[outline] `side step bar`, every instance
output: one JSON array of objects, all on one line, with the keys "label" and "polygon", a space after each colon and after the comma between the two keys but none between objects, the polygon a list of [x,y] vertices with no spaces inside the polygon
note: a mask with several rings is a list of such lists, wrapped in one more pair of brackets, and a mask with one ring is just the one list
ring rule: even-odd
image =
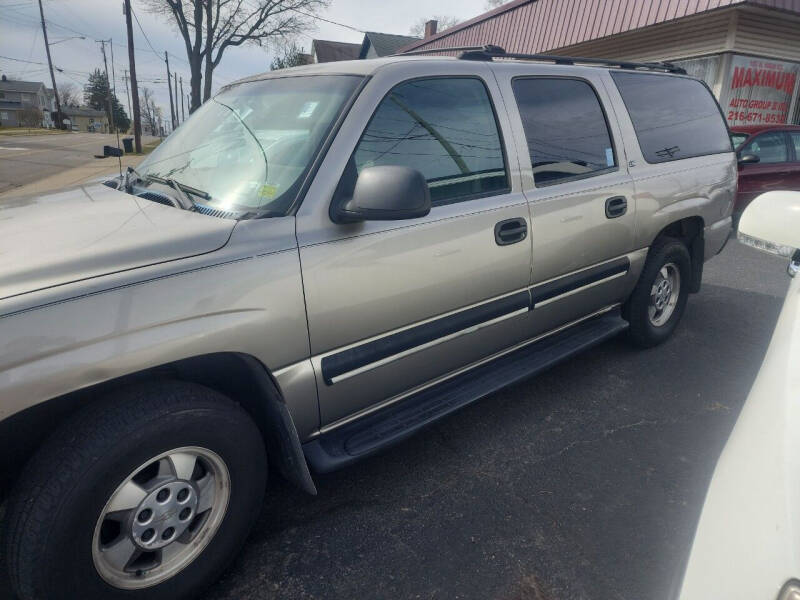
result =
[{"label": "side step bar", "polygon": [[539,340],[454,378],[436,384],[383,409],[335,429],[303,445],[305,456],[315,472],[326,473],[343,467],[396,443],[453,412],[495,391],[545,370],[624,331],[629,325],[620,315],[619,308],[577,324],[567,329]]}]

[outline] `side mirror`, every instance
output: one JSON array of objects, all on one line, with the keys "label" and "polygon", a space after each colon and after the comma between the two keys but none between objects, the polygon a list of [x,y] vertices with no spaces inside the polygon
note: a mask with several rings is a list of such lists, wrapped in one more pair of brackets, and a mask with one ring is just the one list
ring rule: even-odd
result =
[{"label": "side mirror", "polygon": [[399,220],[419,218],[429,214],[431,207],[430,192],[426,181],[422,173],[409,167],[393,165],[391,166],[376,166],[363,169],[357,178],[352,198],[343,204],[334,214],[334,220],[339,223],[349,223],[370,220]]},{"label": "side mirror", "polygon": [[800,271],[800,221],[800,192],[784,191],[770,191],[755,198],[744,210],[739,223],[738,238],[742,243],[773,254],[791,258],[789,272],[791,276]]},{"label": "side mirror", "polygon": [[743,154],[738,157],[738,163],[739,165],[760,163],[760,156],[753,154]]}]

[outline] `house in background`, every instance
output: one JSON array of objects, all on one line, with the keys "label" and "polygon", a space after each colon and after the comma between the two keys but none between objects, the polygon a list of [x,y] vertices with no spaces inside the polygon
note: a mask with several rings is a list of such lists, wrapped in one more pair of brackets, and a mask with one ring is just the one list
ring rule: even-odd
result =
[{"label": "house in background", "polygon": [[366,32],[359,53],[358,58],[363,59],[368,59],[392,55],[399,52],[400,49],[413,43],[419,41],[419,38],[411,36],[373,32]]},{"label": "house in background", "polygon": [[350,43],[327,40],[313,40],[311,48],[311,58],[310,62],[319,63],[363,59],[368,59],[395,54],[402,48],[420,40],[417,37],[376,32],[366,32],[361,44]]},{"label": "house in background", "polygon": [[313,57],[313,62],[318,63],[333,62],[358,59],[361,48],[361,44],[356,44],[326,40],[316,40],[312,40],[311,53]]},{"label": "house in background", "polygon": [[17,127],[21,126],[36,127],[43,127],[52,126],[52,105],[46,86],[41,82],[35,82],[8,80],[4,74],[0,80],[0,127]]},{"label": "house in background", "polygon": [[62,112],[65,118],[69,120],[73,131],[100,133],[109,133],[108,117],[104,111],[86,107],[62,107]]}]

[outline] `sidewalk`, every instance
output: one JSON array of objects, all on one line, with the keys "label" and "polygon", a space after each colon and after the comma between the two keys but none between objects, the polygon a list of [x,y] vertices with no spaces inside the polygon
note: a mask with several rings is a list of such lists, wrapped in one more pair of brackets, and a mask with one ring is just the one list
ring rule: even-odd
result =
[{"label": "sidewalk", "polygon": [[2,127],[0,130],[0,136],[9,136],[7,137],[22,136],[49,135],[55,135],[68,134],[72,133],[71,131],[54,129],[34,128],[20,128]]}]

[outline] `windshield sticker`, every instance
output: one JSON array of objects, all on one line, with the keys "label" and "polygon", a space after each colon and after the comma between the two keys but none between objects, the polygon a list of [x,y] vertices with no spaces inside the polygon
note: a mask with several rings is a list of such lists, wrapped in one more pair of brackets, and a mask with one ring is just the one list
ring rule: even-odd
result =
[{"label": "windshield sticker", "polygon": [[614,161],[613,152],[612,148],[608,147],[605,150],[607,166],[609,167],[614,166]]},{"label": "windshield sticker", "polygon": [[278,190],[278,186],[266,184],[260,187],[258,194],[260,198],[268,198],[270,199],[275,197]]},{"label": "windshield sticker", "polygon": [[315,101],[309,101],[304,104],[298,116],[299,119],[305,119],[310,118],[317,106],[318,106],[319,102]]}]

